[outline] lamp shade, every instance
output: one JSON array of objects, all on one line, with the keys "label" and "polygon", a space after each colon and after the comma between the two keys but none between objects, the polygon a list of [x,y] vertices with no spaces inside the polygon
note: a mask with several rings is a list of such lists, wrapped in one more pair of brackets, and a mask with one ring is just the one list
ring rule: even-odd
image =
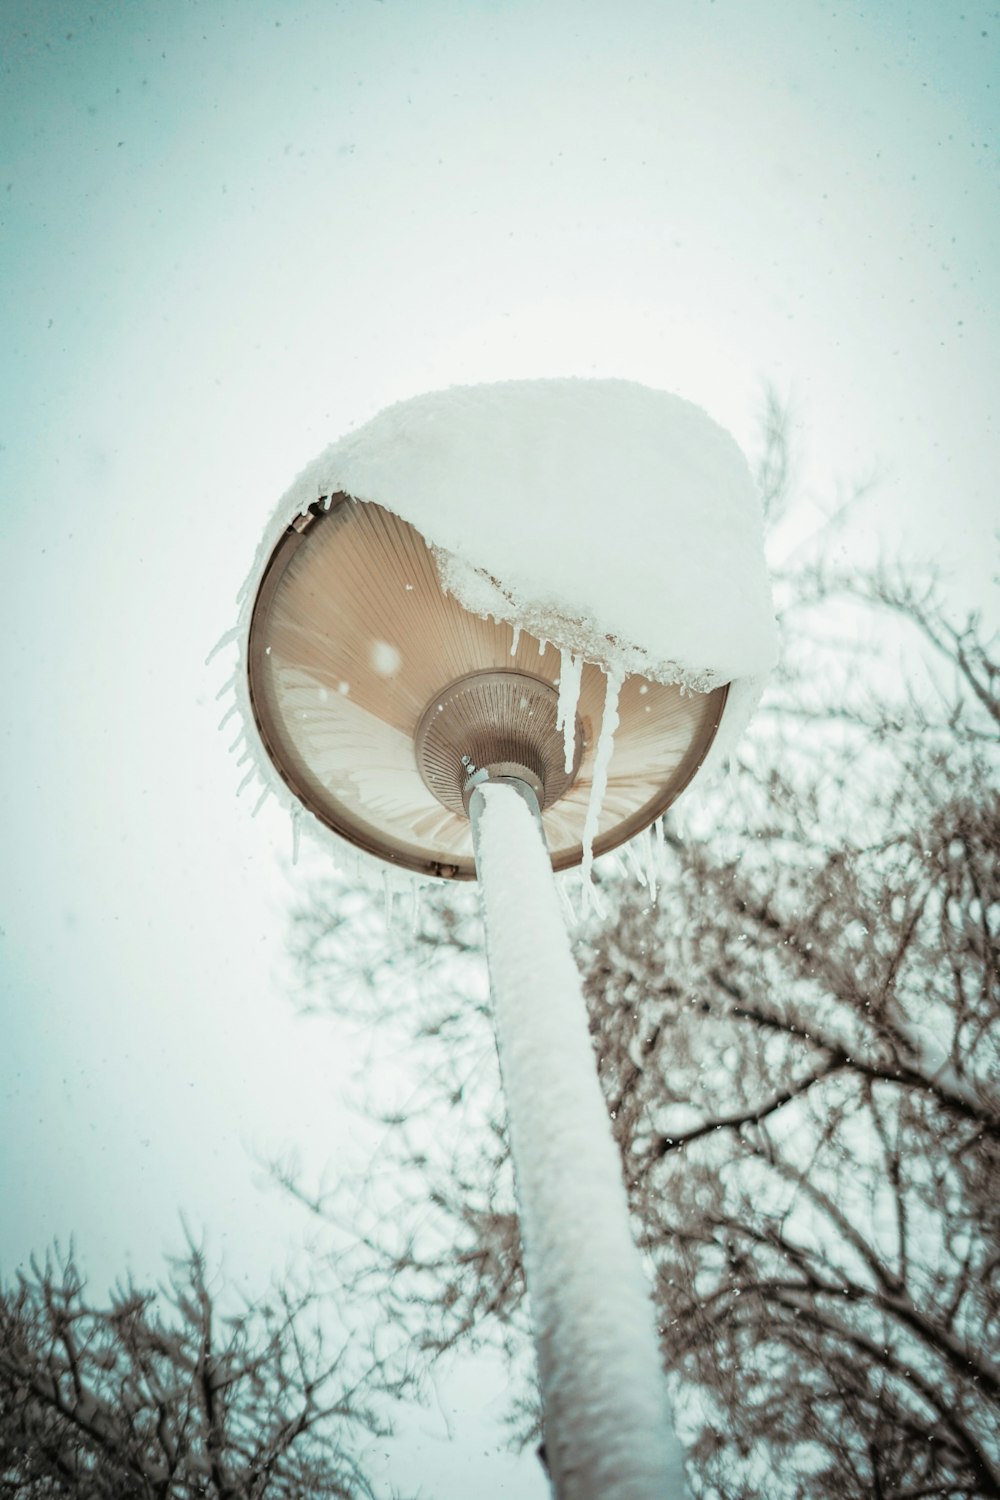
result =
[{"label": "lamp shade", "polygon": [[[563,652],[510,625],[473,614],[442,588],[433,554],[417,529],[387,509],[339,493],[299,516],[280,537],[261,576],[250,620],[247,657],[250,704],[264,748],[289,789],[321,823],[362,850],[411,871],[454,879],[475,878],[472,836],[464,801],[478,778],[510,774],[532,783],[537,794],[554,869],[581,863],[607,682],[602,668],[585,663],[566,727],[557,724]],[[720,722],[728,688],[701,693],[631,675],[623,680],[618,700],[619,717],[592,850],[598,855],[633,837],[666,809],[699,769]]]}]

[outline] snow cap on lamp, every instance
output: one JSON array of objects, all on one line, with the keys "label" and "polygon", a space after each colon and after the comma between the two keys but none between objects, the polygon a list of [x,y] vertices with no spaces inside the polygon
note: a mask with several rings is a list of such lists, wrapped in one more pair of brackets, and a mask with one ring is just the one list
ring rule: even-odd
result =
[{"label": "snow cap on lamp", "polygon": [[732,438],[700,408],[677,396],[623,380],[564,378],[459,386],[401,401],[335,442],[303,471],[280,502],[282,524],[324,494],[339,491],[380,504],[412,524],[444,557],[439,560],[445,582],[468,609],[511,621],[600,664],[703,690],[735,680],[765,676],[775,662],[776,632],[763,552],[760,501],[744,456]]}]

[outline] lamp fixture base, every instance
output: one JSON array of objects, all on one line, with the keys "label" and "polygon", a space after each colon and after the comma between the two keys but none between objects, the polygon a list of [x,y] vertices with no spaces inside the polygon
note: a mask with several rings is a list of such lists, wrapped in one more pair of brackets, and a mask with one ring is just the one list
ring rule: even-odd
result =
[{"label": "lamp fixture base", "polygon": [[466,814],[470,797],[476,786],[487,780],[514,779],[530,785],[542,810],[556,802],[575,781],[584,750],[583,728],[578,715],[574,724],[572,765],[567,772],[565,738],[562,729],[556,729],[558,693],[552,685],[520,670],[476,672],[460,678],[431,700],[421,718],[415,739],[417,765],[425,785],[447,809]]}]

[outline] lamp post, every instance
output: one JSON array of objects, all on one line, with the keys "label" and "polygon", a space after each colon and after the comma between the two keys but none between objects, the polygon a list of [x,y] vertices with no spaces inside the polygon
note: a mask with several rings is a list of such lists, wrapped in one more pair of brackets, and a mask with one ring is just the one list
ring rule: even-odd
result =
[{"label": "lamp post", "polygon": [[[495,577],[467,608],[442,583],[442,558],[394,502],[394,488],[448,494],[453,532],[477,503],[480,474],[502,495],[504,478],[523,479],[534,456],[545,486],[567,458],[566,447],[549,454],[551,423],[537,413],[538,387],[557,385],[555,412],[587,410],[594,419],[576,424],[591,453],[581,472],[592,480],[602,527],[612,526],[598,474],[614,442],[592,428],[606,417],[639,474],[663,468],[687,468],[689,553],[708,546],[729,557],[737,656],[749,625],[770,621],[766,574],[742,544],[738,504],[756,503],[744,462],[730,439],[687,402],[619,382],[534,382],[449,392],[442,408],[420,397],[415,430],[391,409],[374,435],[350,434],[344,480],[299,507],[262,561],[246,603],[245,697],[271,776],[324,828],[386,865],[427,877],[480,880],[495,1019],[540,1380],[547,1457],[558,1500],[647,1500],[684,1493],[683,1455],[674,1435],[648,1288],[631,1235],[621,1165],[599,1085],[580,981],[559,911],[553,875],[615,848],[651,825],[684,789],[706,759],[731,694],[725,676],[704,692],[631,669],[634,659],[610,633],[593,633],[547,609],[518,611]],[[717,611],[703,597],[704,560],[695,563],[696,587],[676,573],[675,592],[714,642]],[[514,427],[493,426],[495,412],[515,416]],[[702,501],[725,496],[707,519]]]}]

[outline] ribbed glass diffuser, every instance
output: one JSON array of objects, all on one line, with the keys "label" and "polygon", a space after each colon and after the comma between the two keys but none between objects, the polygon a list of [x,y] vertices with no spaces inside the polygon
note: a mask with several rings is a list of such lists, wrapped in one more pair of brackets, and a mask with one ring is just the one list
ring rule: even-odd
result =
[{"label": "ribbed glass diffuser", "polygon": [[[275,548],[261,582],[250,624],[248,663],[250,697],[259,731],[272,762],[295,795],[322,823],[361,849],[409,870],[451,878],[475,878],[472,838],[464,801],[476,776],[511,774],[529,782],[537,792],[554,869],[579,864],[605,693],[605,674],[591,664],[583,667],[568,769],[564,731],[556,728],[560,651],[513,627],[471,614],[441,588],[430,550],[417,530],[377,505],[336,495],[328,510],[319,506],[290,526]],[[614,747],[593,850],[597,855],[631,838],[669,806],[700,766],[720,721],[728,689],[698,695],[631,675],[622,685]]]}]

